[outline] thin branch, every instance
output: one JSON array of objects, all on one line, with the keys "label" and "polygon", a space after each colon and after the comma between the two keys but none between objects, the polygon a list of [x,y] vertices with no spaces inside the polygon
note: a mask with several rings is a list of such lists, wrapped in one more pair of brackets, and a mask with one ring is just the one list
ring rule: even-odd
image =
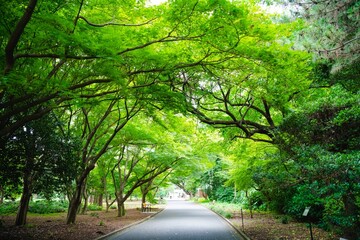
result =
[{"label": "thin branch", "polygon": [[25,54],[16,54],[14,57],[14,59],[25,58],[42,58],[61,59],[66,59],[83,60],[89,60],[102,58],[99,56],[78,56],[70,55],[48,54],[35,54],[27,53]]},{"label": "thin branch", "polygon": [[79,8],[77,15],[77,16],[74,20],[74,29],[73,27],[72,33],[74,33],[77,25],[81,10],[82,10],[82,5],[83,7],[84,0],[81,0]]},{"label": "thin branch", "polygon": [[354,41],[359,40],[360,40],[360,37],[357,37],[343,43],[340,43],[342,44],[338,47],[332,49],[320,50],[318,51],[321,53],[326,53],[338,50],[343,48],[348,44]]},{"label": "thin branch", "polygon": [[155,18],[151,19],[143,23],[137,24],[131,24],[117,23],[111,22],[100,24],[96,24],[89,21],[89,20],[82,16],[78,16],[77,19],[82,19],[89,25],[94,27],[98,27],[115,26],[127,26],[131,27],[142,26],[150,23],[156,19],[158,18]]}]

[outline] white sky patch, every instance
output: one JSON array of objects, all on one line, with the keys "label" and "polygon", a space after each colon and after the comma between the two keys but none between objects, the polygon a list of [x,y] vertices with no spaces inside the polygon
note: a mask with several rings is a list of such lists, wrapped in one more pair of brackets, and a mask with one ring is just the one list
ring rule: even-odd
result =
[{"label": "white sky patch", "polygon": [[167,1],[168,0],[147,0],[146,5],[148,6],[152,6],[159,5]]},{"label": "white sky patch", "polygon": [[264,10],[265,10],[266,13],[271,14],[283,14],[287,12],[288,11],[284,6],[280,5],[275,5],[277,4],[271,5],[266,5],[260,4],[260,7]]}]

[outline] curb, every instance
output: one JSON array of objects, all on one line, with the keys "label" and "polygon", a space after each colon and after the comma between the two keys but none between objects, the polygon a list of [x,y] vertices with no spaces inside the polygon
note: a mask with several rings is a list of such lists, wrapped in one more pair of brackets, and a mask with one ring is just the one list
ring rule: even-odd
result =
[{"label": "curb", "polygon": [[164,208],[159,211],[155,213],[154,214],[140,220],[131,224],[125,226],[119,229],[115,230],[114,231],[99,237],[94,240],[104,240],[112,236],[112,235],[116,235],[116,234],[121,232],[136,225],[141,224],[141,223],[146,221],[151,218],[162,212],[165,208]]},{"label": "curb", "polygon": [[228,222],[241,236],[242,237],[246,240],[251,240],[250,237],[249,237],[242,231],[234,226],[232,222],[226,218],[221,215],[216,213],[218,215]]},{"label": "curb", "polygon": [[232,222],[223,216],[216,212],[211,209],[204,206],[202,206],[208,209],[216,214],[224,220],[229,223],[229,224],[240,236],[246,240],[251,240],[251,238],[247,236],[244,232],[237,228],[235,226]]}]

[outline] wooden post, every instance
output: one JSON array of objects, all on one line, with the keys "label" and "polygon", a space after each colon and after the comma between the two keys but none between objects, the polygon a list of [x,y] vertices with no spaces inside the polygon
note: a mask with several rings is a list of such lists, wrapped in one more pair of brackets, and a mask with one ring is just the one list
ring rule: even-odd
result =
[{"label": "wooden post", "polygon": [[241,207],[241,213],[242,225],[242,229],[244,232],[244,224],[243,211]]}]

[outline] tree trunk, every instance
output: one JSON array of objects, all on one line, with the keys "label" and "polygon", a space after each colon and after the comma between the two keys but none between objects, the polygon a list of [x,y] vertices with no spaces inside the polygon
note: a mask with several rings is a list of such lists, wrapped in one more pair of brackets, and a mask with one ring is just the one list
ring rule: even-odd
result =
[{"label": "tree trunk", "polygon": [[88,205],[89,197],[87,193],[86,182],[86,181],[85,179],[84,186],[82,188],[82,195],[84,200],[84,204],[82,210],[81,209],[81,214],[86,214],[87,209]]},{"label": "tree trunk", "polygon": [[251,198],[248,194],[248,191],[245,191],[246,197],[248,198],[249,204],[249,208],[251,220],[253,217],[253,203]]},{"label": "tree trunk", "polygon": [[4,190],[2,186],[0,186],[0,204],[3,204],[4,198]]},{"label": "tree trunk", "polygon": [[145,210],[146,202],[146,198],[147,192],[146,191],[142,191],[142,199],[141,203],[142,201],[141,207],[142,205],[142,211],[143,213],[146,209]]},{"label": "tree trunk", "polygon": [[142,197],[142,204],[146,203],[146,198],[147,192],[143,192]]},{"label": "tree trunk", "polygon": [[19,207],[16,218],[15,225],[18,226],[24,225],[26,224],[28,208],[29,208],[29,204],[32,192],[32,179],[31,174],[32,173],[28,172],[26,174],[25,172],[24,178],[23,189]]},{"label": "tree trunk", "polygon": [[103,205],[103,195],[101,192],[98,197],[98,201],[97,202],[98,206],[102,207]]},{"label": "tree trunk", "polygon": [[83,186],[83,182],[81,182],[77,184],[76,189],[70,201],[68,211],[66,224],[74,224],[76,220],[77,213],[81,203],[81,194]]},{"label": "tree trunk", "polygon": [[117,202],[118,210],[117,208],[118,212],[118,215],[116,216],[121,217],[125,216],[126,212],[125,209],[124,200],[120,199],[119,198]]},{"label": "tree trunk", "polygon": [[107,194],[105,195],[106,205],[106,212],[108,212],[110,207],[113,205],[116,200],[116,198],[110,203],[109,204],[109,200],[111,200],[110,196]]},{"label": "tree trunk", "polygon": [[103,206],[104,193],[107,191],[106,177],[102,177],[101,180],[101,191],[98,198],[98,204],[99,206]]}]

